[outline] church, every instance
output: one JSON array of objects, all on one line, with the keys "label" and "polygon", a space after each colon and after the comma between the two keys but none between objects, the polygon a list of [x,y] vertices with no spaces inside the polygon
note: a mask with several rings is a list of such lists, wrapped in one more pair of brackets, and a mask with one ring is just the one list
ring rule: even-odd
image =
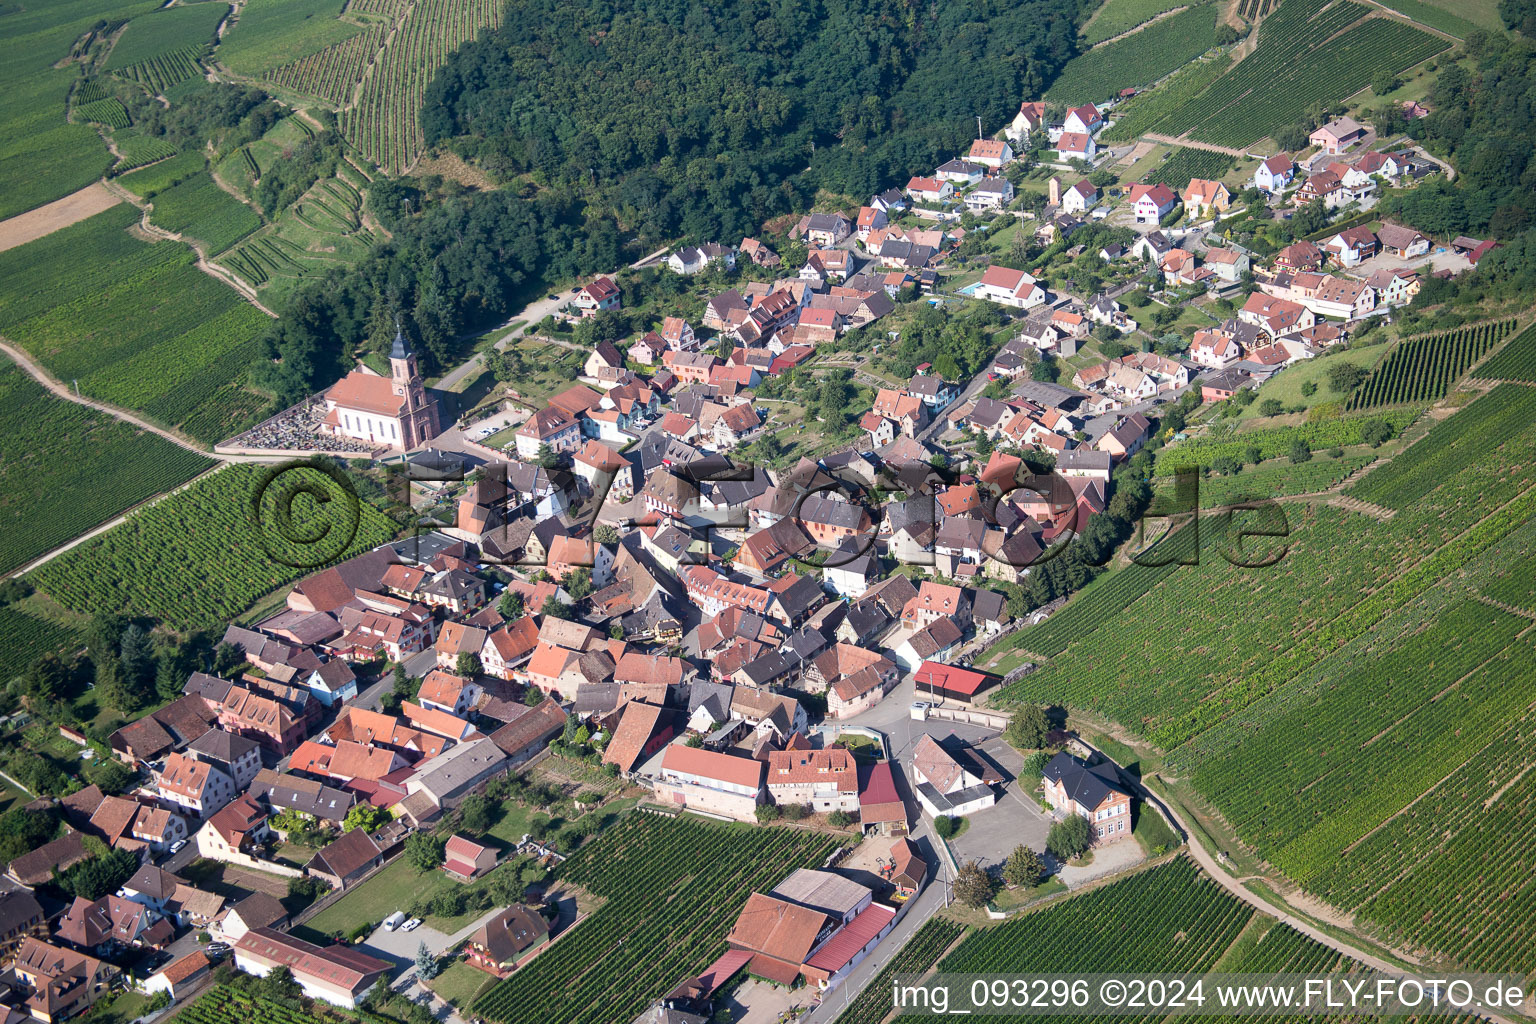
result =
[{"label": "church", "polygon": [[426,444],[442,430],[437,398],[428,394],[419,371],[417,359],[399,326],[390,353],[391,374],[387,378],[364,368],[349,373],[324,394],[327,410],[323,426],[330,434],[407,450]]}]

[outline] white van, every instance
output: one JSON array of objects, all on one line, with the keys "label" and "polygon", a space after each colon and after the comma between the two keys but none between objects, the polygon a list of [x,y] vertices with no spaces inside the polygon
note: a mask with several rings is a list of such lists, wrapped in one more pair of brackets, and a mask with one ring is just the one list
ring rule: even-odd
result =
[{"label": "white van", "polygon": [[382,925],[385,930],[392,932],[407,919],[406,914],[402,911],[397,910],[383,921]]}]

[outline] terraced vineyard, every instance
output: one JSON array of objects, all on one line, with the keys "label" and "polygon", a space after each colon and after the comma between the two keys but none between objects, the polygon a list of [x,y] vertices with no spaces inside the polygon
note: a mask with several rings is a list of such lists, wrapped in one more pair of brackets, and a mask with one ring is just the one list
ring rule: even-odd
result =
[{"label": "terraced vineyard", "polygon": [[1513,339],[1499,352],[1479,368],[1474,376],[1479,379],[1509,381],[1518,381],[1536,383],[1536,322],[1534,322]]},{"label": "terraced vineyard", "polygon": [[0,572],[9,572],[147,498],[176,486],[214,465],[211,460],[83,406],[54,397],[8,359],[0,358],[0,429],[5,455],[0,463]]},{"label": "terraced vineyard", "polygon": [[274,223],[222,256],[219,262],[255,286],[263,286],[278,279],[296,280],[320,272],[361,255],[375,240],[373,232],[362,225],[362,192],[343,176],[320,181]]},{"label": "terraced vineyard", "polygon": [[[193,251],[182,242],[144,243],[126,232],[140,215],[131,205],[124,204],[0,255],[0,277],[9,283],[0,297],[0,332],[29,352],[58,379],[77,382],[82,393],[146,413],[171,425],[181,424],[196,437],[213,443],[248,425],[262,401],[248,392],[242,402],[230,403],[231,392],[244,382],[269,319],[224,283],[195,268]],[[124,177],[157,173],[173,160]]]},{"label": "terraced vineyard", "polygon": [[[319,566],[365,551],[391,538],[399,528],[367,502],[359,506],[353,540],[341,549],[351,521],[347,504],[331,479],[313,470],[289,470],[264,495],[261,533],[251,521],[251,501],[267,470],[262,466],[234,465],[201,479],[183,491],[127,518],[126,522],[48,562],[33,574],[36,586],[70,609],[89,614],[130,607],[179,628],[208,628],[228,622],[266,593],[314,570],[275,562],[271,551],[288,561]],[[279,531],[277,512],[286,489],[306,481],[322,488],[334,499],[324,506],[303,494],[293,499],[291,537],[316,536],[313,545],[285,539]]]},{"label": "terraced vineyard", "polygon": [[1386,405],[1433,402],[1443,398],[1451,385],[1471,366],[1485,355],[1515,327],[1514,319],[1481,324],[1403,341],[1376,368],[1351,397],[1346,407],[1349,411],[1364,410]]},{"label": "terraced vineyard", "polygon": [[122,156],[113,169],[113,174],[121,174],[173,156],[177,153],[173,145],[160,138],[141,135],[136,129],[129,128],[113,132],[113,141]]},{"label": "terraced vineyard", "polygon": [[132,19],[117,38],[104,64],[107,70],[120,70],[172,55],[201,56],[214,42],[218,26],[230,9],[227,3],[205,2],[164,8]]},{"label": "terraced vineyard", "polygon": [[124,78],[141,84],[154,93],[161,94],[178,83],[204,75],[204,70],[199,62],[200,49],[188,48],[152,58],[143,62],[116,68],[114,73]]},{"label": "terraced vineyard", "polygon": [[502,1024],[542,1019],[569,1024],[628,1024],[653,1000],[726,950],[724,939],[749,892],[769,889],[795,868],[819,866],[836,843],[825,835],[794,830],[719,824],[683,817],[673,819],[635,812],[584,847],[559,869],[561,878],[607,899],[606,903],[576,930],[474,1001],[473,1015]]},{"label": "terraced vineyard", "polygon": [[130,119],[127,110],[117,98],[106,98],[76,106],[74,113],[77,121],[85,121],[101,124],[110,128],[123,129],[129,127]]},{"label": "terraced vineyard", "polygon": [[1301,119],[1316,102],[1335,102],[1367,86],[1378,72],[1401,72],[1446,48],[1446,41],[1393,18],[1373,17],[1362,22],[1371,9],[1351,0],[1335,3],[1323,10],[1328,0],[1286,0],[1266,19],[1259,47],[1188,104],[1156,125],[1156,131],[1178,136],[1187,132],[1192,139],[1241,148]]},{"label": "terraced vineyard", "polygon": [[1158,130],[1158,123],[1178,111],[1223,74],[1231,64],[1231,56],[1225,53],[1213,58],[1194,62],[1181,69],[1153,90],[1137,95],[1116,108],[1117,120],[1100,135],[1104,141],[1123,142],[1138,138],[1144,133]]}]

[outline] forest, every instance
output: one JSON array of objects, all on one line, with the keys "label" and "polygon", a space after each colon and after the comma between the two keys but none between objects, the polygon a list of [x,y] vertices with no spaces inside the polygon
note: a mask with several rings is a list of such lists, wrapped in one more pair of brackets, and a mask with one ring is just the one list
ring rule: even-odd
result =
[{"label": "forest", "polygon": [[528,0],[516,17],[457,52],[426,91],[423,127],[428,146],[445,143],[503,182],[525,174],[543,185],[576,184],[597,191],[622,224],[646,243],[675,238],[739,240],[772,216],[806,210],[819,189],[859,199],[942,161],[975,137],[977,116],[989,137],[1011,119],[1021,96],[1039,95],[1075,51],[1076,30],[1086,0],[838,0],[806,7],[758,0],[681,4],[644,0],[618,8],[602,0]]}]

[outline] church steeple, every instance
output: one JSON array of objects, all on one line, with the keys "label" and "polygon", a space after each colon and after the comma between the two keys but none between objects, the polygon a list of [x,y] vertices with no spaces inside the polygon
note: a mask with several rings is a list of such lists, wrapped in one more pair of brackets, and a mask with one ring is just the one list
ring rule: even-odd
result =
[{"label": "church steeple", "polygon": [[414,352],[405,336],[397,318],[396,324],[397,329],[390,353],[390,359],[393,393],[411,398],[407,407],[414,408],[420,404],[422,382]]}]

